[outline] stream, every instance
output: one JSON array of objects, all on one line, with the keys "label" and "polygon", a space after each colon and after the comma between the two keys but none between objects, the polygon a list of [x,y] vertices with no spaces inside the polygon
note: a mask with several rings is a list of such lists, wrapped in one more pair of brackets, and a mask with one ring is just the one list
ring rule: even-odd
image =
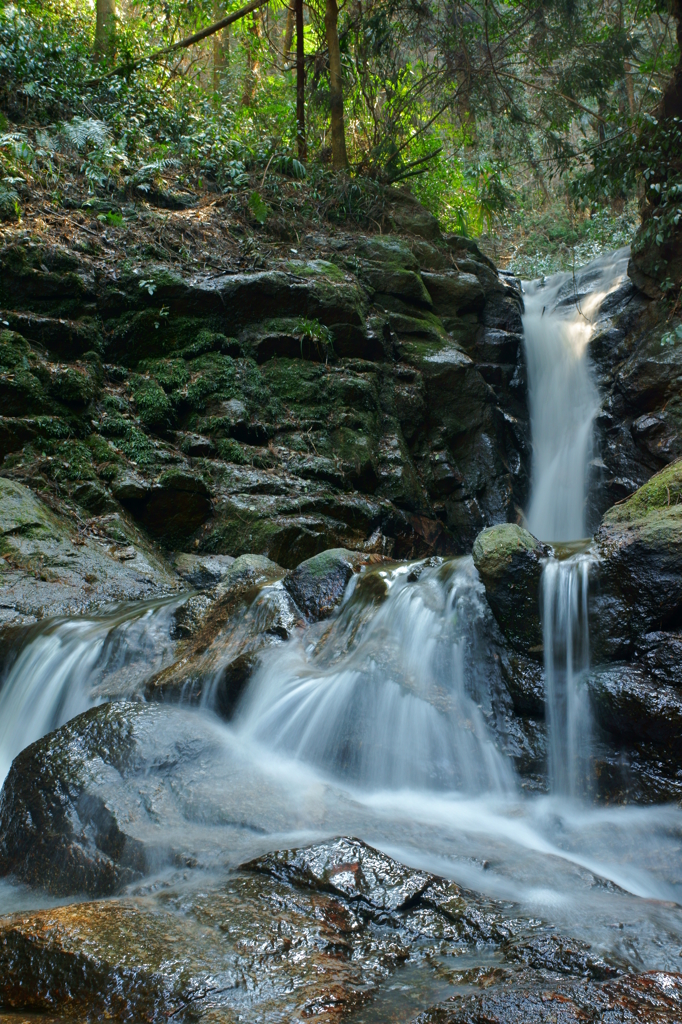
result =
[{"label": "stream", "polygon": [[[561,557],[546,560],[541,588],[547,709],[547,787],[527,787],[516,766],[523,739],[498,676],[485,593],[470,556],[379,566],[354,576],[332,619],[297,629],[291,638],[268,649],[228,724],[213,711],[210,686],[202,705],[168,704],[164,730],[149,738],[148,759],[150,826],[160,857],[144,892],[154,894],[154,884],[193,889],[262,853],[341,835],[357,837],[403,863],[445,877],[480,894],[510,903],[528,928],[540,922],[590,944],[594,953],[636,970],[679,970],[682,942],[682,811],[676,806],[605,806],[595,803],[591,782],[593,725],[582,679],[590,664],[586,593],[592,555],[585,537],[585,509],[593,450],[593,423],[600,404],[587,355],[593,316],[626,272],[628,253],[625,249],[576,272],[524,285],[524,325],[534,449],[527,529],[544,541],[565,543]],[[177,644],[173,622],[184,597],[112,609],[100,615],[38,624],[7,668],[0,692],[0,781],[20,749],[89,708],[112,699],[138,699],[146,679],[173,661]],[[432,976],[422,996],[423,975],[408,963],[402,970],[400,989],[383,992],[353,1020],[375,1022],[403,1001],[405,1019],[447,994],[448,985]],[[54,899],[6,880],[0,883],[0,914],[53,905]],[[201,751],[174,767],[165,788],[153,781],[165,750],[184,746]],[[185,877],[174,871],[163,851],[173,848],[191,857],[196,869]]]}]

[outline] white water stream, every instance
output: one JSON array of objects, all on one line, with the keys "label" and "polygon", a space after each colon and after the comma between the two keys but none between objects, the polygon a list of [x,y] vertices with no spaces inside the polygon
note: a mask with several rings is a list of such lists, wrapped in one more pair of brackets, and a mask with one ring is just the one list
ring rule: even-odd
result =
[{"label": "white water stream", "polygon": [[[411,865],[436,871],[474,889],[518,902],[520,916],[541,917],[639,968],[678,968],[682,936],[682,813],[675,807],[597,808],[583,800],[589,760],[589,716],[581,683],[589,657],[586,617],[587,555],[549,561],[542,586],[552,795],[526,795],[514,766],[531,742],[514,716],[499,669],[499,653],[491,646],[492,620],[471,558],[376,569],[355,578],[332,621],[299,630],[289,642],[272,648],[249,686],[230,726],[202,709],[170,708],[168,733],[155,736],[149,751],[150,786],[165,748],[196,747],[198,733],[206,738],[206,753],[164,790],[168,815],[153,826],[162,834],[177,833],[200,867],[227,868],[260,851],[338,834],[357,835]],[[620,254],[575,276],[582,310],[576,320],[572,274],[526,288],[526,336],[535,445],[529,526],[544,540],[581,538],[596,398],[586,358],[590,328],[583,317],[594,313],[622,270],[624,256]],[[40,627],[15,660],[0,690],[0,780],[19,749],[93,704],[140,692],[144,679],[173,657],[171,630],[174,602],[92,618],[57,622]],[[0,911],[30,905],[40,897],[1,883]]]},{"label": "white water stream", "polygon": [[[590,364],[588,347],[602,303],[626,279],[629,249],[625,248],[597,259],[580,270],[524,284],[524,340],[528,371],[529,399],[533,452],[530,503],[526,526],[539,539],[549,542],[573,542],[585,537],[590,465],[593,454],[593,424],[599,408],[599,397]],[[589,638],[587,600],[590,553],[585,551],[563,560],[549,558],[542,577],[542,608],[550,783],[553,792],[572,798],[587,794],[590,788],[591,714],[584,681],[589,667]]]}]

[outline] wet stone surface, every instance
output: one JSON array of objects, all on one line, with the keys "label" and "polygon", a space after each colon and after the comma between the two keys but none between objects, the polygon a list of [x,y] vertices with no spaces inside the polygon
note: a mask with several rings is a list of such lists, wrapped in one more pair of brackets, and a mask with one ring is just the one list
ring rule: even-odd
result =
[{"label": "wet stone surface", "polygon": [[[512,904],[483,898],[440,878],[407,868],[355,839],[342,838],[313,846],[272,853],[251,861],[222,880],[209,876],[171,876],[143,886],[122,899],[72,905],[0,919],[0,1005],[10,1009],[127,1021],[179,1019],[209,1021],[379,1020],[407,1022],[421,1003],[420,1022],[589,1020],[673,1022],[680,1002],[678,977],[662,974],[626,977],[583,944],[560,938],[537,922],[521,922]],[[635,1016],[599,1017],[612,1006],[635,1007]],[[447,1000],[428,1012],[425,1008],[436,993]],[[391,993],[403,978],[405,995],[402,1001]],[[558,1008],[568,1016],[553,1018],[547,1010]],[[373,1016],[373,1000],[383,1017]]]}]

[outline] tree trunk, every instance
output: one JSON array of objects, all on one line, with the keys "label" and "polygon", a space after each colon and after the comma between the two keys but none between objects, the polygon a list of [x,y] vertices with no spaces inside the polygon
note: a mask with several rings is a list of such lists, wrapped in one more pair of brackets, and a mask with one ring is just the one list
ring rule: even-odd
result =
[{"label": "tree trunk", "polygon": [[242,97],[242,104],[249,107],[253,100],[259,67],[257,55],[257,42],[260,37],[260,19],[256,10],[252,14],[252,21],[245,35],[245,45],[247,65]]},{"label": "tree trunk", "polygon": [[326,0],[325,13],[325,26],[329,57],[331,124],[332,154],[332,168],[340,170],[348,167],[348,161],[346,147],[343,105],[343,88],[340,49],[338,31],[338,9],[336,0]]},{"label": "tree trunk", "polygon": [[[217,94],[223,91],[223,76],[228,63],[230,43],[229,27],[214,34],[212,42],[213,54],[213,93]],[[214,20],[218,21],[225,16],[225,6],[223,0],[214,0],[213,9]]]},{"label": "tree trunk", "polygon": [[632,70],[632,67],[629,61],[625,60],[624,62],[625,80],[626,91],[629,109],[631,115],[635,115],[635,105],[634,82]]},{"label": "tree trunk", "polygon": [[295,8],[291,4],[295,0],[290,0],[290,4],[287,8],[287,15],[285,32],[284,37],[283,51],[285,59],[290,52],[292,45],[295,21]]},{"label": "tree trunk", "polygon": [[305,161],[307,157],[307,149],[305,127],[305,80],[304,47],[303,0],[296,0],[296,27],[297,45],[296,60],[297,82],[297,130],[298,156],[301,161]]},{"label": "tree trunk", "polygon": [[96,26],[94,52],[99,57],[113,54],[115,50],[116,8],[116,0],[96,0]]}]

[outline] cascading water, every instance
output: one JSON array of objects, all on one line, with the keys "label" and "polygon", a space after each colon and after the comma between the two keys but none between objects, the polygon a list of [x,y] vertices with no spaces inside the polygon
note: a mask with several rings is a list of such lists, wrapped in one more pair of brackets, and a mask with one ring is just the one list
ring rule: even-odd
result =
[{"label": "cascading water", "polygon": [[252,683],[238,724],[245,735],[277,751],[289,754],[371,790],[421,788],[469,793],[508,792],[514,789],[513,771],[496,747],[480,707],[489,700],[481,647],[476,638],[476,625],[484,619],[483,591],[469,558],[432,567],[403,566],[362,577],[331,627],[317,644],[292,642],[285,652],[276,651]]},{"label": "cascading water", "polygon": [[[528,368],[530,416],[533,441],[532,482],[527,524],[530,531],[541,540],[555,543],[577,541],[585,536],[589,466],[593,451],[593,423],[599,408],[599,397],[590,367],[588,346],[599,310],[606,296],[620,286],[626,276],[629,250],[623,249],[594,261],[574,274],[560,273],[548,279],[524,283],[524,340]],[[549,559],[542,576],[542,599],[547,718],[549,735],[550,778],[552,791],[575,798],[588,789],[591,716],[583,679],[589,666],[589,638],[587,618],[587,594],[590,554],[585,551],[563,560]]]},{"label": "cascading water", "polygon": [[123,696],[134,693],[143,678],[162,668],[171,659],[172,649],[170,634],[171,617],[179,605],[176,600],[131,608],[124,607],[101,617],[51,621],[36,630],[11,667],[0,689],[0,786],[5,778],[13,759],[24,747],[83,711],[114,696]]}]

